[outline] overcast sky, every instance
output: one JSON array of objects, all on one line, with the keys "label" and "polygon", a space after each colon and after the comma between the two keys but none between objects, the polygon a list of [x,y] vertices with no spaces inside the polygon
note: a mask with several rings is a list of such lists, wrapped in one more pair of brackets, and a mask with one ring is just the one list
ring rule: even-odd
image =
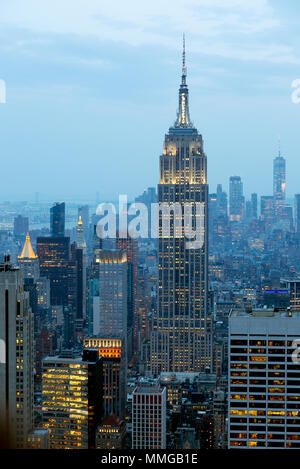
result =
[{"label": "overcast sky", "polygon": [[296,0],[118,0],[0,0],[0,78],[6,82],[6,104],[0,104],[0,139],[1,171],[0,200],[21,199],[33,200],[35,192],[54,199],[88,197],[94,199],[97,191],[104,200],[115,199],[120,192],[132,197],[158,182],[159,159],[165,134],[176,118],[181,67],[182,32],[186,33],[187,65],[191,118],[203,137],[208,160],[208,175],[211,193],[215,191],[217,183],[222,183],[227,191],[229,175],[241,175],[246,195],[256,192],[267,195],[272,193],[272,162],[278,151],[278,138],[280,134],[282,153],[287,159],[287,192],[290,196],[300,192],[300,106],[291,102],[291,82],[300,76],[300,41],[299,37],[300,3]]}]

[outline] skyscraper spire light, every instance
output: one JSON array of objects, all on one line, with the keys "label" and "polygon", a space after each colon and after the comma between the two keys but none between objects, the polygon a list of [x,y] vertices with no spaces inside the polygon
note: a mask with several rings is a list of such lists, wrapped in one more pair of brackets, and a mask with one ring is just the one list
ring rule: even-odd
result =
[{"label": "skyscraper spire light", "polygon": [[185,36],[183,33],[183,41],[182,64],[182,77],[180,86],[179,91],[179,105],[178,109],[177,118],[174,125],[170,130],[172,133],[178,129],[188,129],[189,134],[191,130],[195,131],[189,115],[188,89],[186,82],[186,59],[185,40]]}]

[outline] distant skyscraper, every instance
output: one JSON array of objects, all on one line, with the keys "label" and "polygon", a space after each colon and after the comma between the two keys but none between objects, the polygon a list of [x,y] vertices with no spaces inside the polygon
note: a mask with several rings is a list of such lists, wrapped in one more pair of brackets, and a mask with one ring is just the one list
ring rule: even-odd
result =
[{"label": "distant skyscraper", "polygon": [[285,204],[286,194],[286,163],[285,159],[281,155],[279,150],[278,156],[274,159],[273,164],[273,185],[274,207],[276,216],[281,216],[283,208]]},{"label": "distant skyscraper", "polygon": [[99,272],[99,296],[94,298],[94,303],[93,334],[102,337],[127,338],[127,291],[128,287],[127,274],[127,258],[125,250],[106,250],[98,252]]},{"label": "distant skyscraper", "polygon": [[15,218],[14,219],[14,236],[22,236],[26,235],[27,232],[28,234],[29,226],[29,222],[28,217],[24,217],[20,215],[19,215]]},{"label": "distant skyscraper", "polygon": [[261,220],[264,221],[265,225],[267,229],[271,229],[270,228],[274,222],[274,197],[272,196],[261,196]]},{"label": "distant skyscraper", "polygon": [[29,294],[24,292],[21,271],[11,266],[7,258],[5,263],[0,265],[0,344],[1,348],[0,373],[0,436],[3,440],[4,434],[9,440],[10,446],[14,448],[26,448],[28,434],[33,427],[33,317],[29,302]]},{"label": "distant skyscraper", "polygon": [[243,184],[240,176],[231,176],[229,182],[229,213],[231,221],[241,221],[244,216],[244,207],[245,201],[244,203],[243,188]]},{"label": "distant skyscraper", "polygon": [[60,237],[37,237],[37,252],[40,264],[40,276],[50,279],[50,283],[51,305],[63,305],[67,306],[69,303],[68,292],[70,252],[70,241],[69,237],[58,236]]},{"label": "distant skyscraper", "polygon": [[251,207],[252,217],[253,219],[257,219],[258,215],[258,210],[257,195],[258,194],[255,193],[251,194]]},{"label": "distant skyscraper", "polygon": [[217,186],[217,214],[216,214],[218,218],[221,217],[227,218],[228,213],[227,204],[227,193],[222,190],[222,186],[223,185],[219,184]]},{"label": "distant skyscraper", "polygon": [[133,392],[132,413],[132,449],[166,449],[166,387],[141,385],[138,385]]},{"label": "distant skyscraper", "polygon": [[39,263],[38,258],[35,254],[31,245],[30,238],[29,234],[27,234],[25,243],[22,251],[20,256],[18,256],[18,263],[21,269],[23,274],[23,278],[32,278],[35,282],[39,277]]},{"label": "distant skyscraper", "polygon": [[209,222],[209,235],[211,239],[214,224],[215,220],[217,217],[218,206],[217,199],[217,194],[215,193],[211,193],[213,194],[209,194],[208,199]]},{"label": "distant skyscraper", "polygon": [[89,232],[89,206],[87,205],[83,205],[85,206],[80,206],[78,209],[78,219],[81,217],[82,224],[85,240],[88,240]]},{"label": "distant skyscraper", "polygon": [[[169,217],[170,235],[165,237],[160,227],[158,243],[158,260],[159,268],[158,291],[158,311],[154,319],[151,347],[151,371],[157,376],[162,371],[199,371],[210,365],[211,354],[210,329],[210,320],[207,309],[208,235],[207,217],[208,205],[208,195],[206,154],[204,153],[202,137],[192,123],[189,114],[189,98],[186,80],[185,46],[183,52],[182,77],[179,93],[179,108],[176,121],[165,137],[163,153],[160,157],[160,182],[158,186],[158,202],[166,204],[171,211],[174,203],[179,203],[182,210],[180,221],[184,226],[184,203],[190,203],[195,211],[202,204],[205,213],[201,219],[201,228],[204,234],[203,246],[190,249],[183,234],[179,238],[176,226],[175,215]],[[158,226],[162,227],[164,215],[160,209]]]},{"label": "distant skyscraper", "polygon": [[77,247],[81,249],[86,250],[86,243],[85,239],[84,234],[83,224],[81,216],[79,216],[77,228],[76,237],[76,241]]},{"label": "distant skyscraper", "polygon": [[64,237],[65,233],[65,203],[57,203],[52,207],[50,209],[50,222],[51,236],[56,237]]},{"label": "distant skyscraper", "polygon": [[127,329],[128,335],[127,345],[128,357],[131,358],[134,348],[136,351],[138,333],[137,326],[138,322],[137,311],[137,294],[138,272],[138,244],[137,240],[132,238],[129,236],[122,238],[119,237],[119,232],[117,232],[117,236],[115,242],[116,249],[125,250],[127,259]]},{"label": "distant skyscraper", "polygon": [[296,194],[295,196],[294,211],[295,229],[295,231],[298,235],[300,232],[300,194]]},{"label": "distant skyscraper", "polygon": [[228,396],[229,401],[228,444],[229,449],[251,449],[300,448],[299,406],[300,384],[300,363],[292,361],[292,354],[296,348],[293,344],[294,339],[300,340],[300,317],[299,312],[283,311],[276,311],[264,309],[250,312],[240,311],[232,311],[229,320],[229,372],[230,376]]},{"label": "distant skyscraper", "polygon": [[[85,296],[86,284],[86,265],[85,248],[78,247],[77,242],[71,244],[71,249],[69,267],[69,304],[74,315],[74,321],[76,328],[77,338],[82,336],[83,323],[86,317],[86,300]],[[84,243],[80,240],[79,244],[84,247]],[[83,238],[83,232],[81,234]]]}]

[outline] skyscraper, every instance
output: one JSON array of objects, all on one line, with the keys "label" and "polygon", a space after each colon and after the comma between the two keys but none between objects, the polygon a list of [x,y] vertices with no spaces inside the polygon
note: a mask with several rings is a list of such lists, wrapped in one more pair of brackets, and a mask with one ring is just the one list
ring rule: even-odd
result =
[{"label": "skyscraper", "polygon": [[94,337],[92,338],[83,338],[83,344],[85,349],[97,349],[102,361],[103,378],[102,382],[103,398],[103,405],[102,414],[104,418],[107,416],[116,415],[120,417],[125,417],[126,391],[126,379],[127,373],[126,366],[127,362],[123,347],[122,339],[110,338],[104,338]]},{"label": "skyscraper", "polygon": [[228,447],[241,449],[258,448],[262,449],[281,448],[300,448],[299,408],[300,378],[300,363],[291,356],[297,347],[292,343],[300,338],[300,319],[299,312],[281,311],[264,309],[254,310],[249,313],[242,311],[232,311],[229,320],[229,411],[228,434]]},{"label": "skyscraper", "polygon": [[101,420],[102,388],[102,366],[97,350],[84,350],[82,358],[71,358],[63,356],[49,357],[44,359],[43,364],[42,389],[43,405],[43,428],[49,428],[50,434],[50,448],[55,449],[82,449],[95,448],[96,429]]},{"label": "skyscraper", "polygon": [[243,188],[243,184],[240,176],[231,176],[229,180],[229,213],[231,221],[241,221],[244,216],[244,203]]},{"label": "skyscraper", "polygon": [[40,264],[40,276],[50,279],[50,283],[51,305],[68,305],[69,302],[68,297],[68,279],[70,256],[70,239],[67,237],[58,236],[54,237],[37,237],[37,252]]},{"label": "skyscraper", "polygon": [[295,228],[295,232],[299,235],[300,231],[300,194],[295,194],[294,211]]},{"label": "skyscraper", "polygon": [[94,297],[94,306],[93,331],[94,335],[100,335],[100,337],[107,337],[122,338],[126,339],[127,335],[127,290],[128,286],[127,277],[127,258],[125,250],[105,250],[99,252],[98,256],[99,268],[99,297]]},{"label": "skyscraper", "polygon": [[256,193],[252,193],[251,196],[251,211],[252,217],[253,219],[257,219],[257,195]]},{"label": "skyscraper", "polygon": [[[210,327],[207,309],[207,278],[208,246],[207,210],[208,200],[208,189],[206,171],[206,155],[203,149],[203,139],[191,121],[189,113],[189,98],[186,80],[185,44],[183,50],[182,77],[179,92],[179,108],[176,121],[165,136],[163,153],[160,157],[160,182],[158,186],[158,201],[170,209],[170,232],[166,235],[162,231],[165,216],[160,209],[159,216],[158,261],[159,267],[158,290],[158,311],[154,319],[151,347],[151,363],[152,373],[156,375],[163,371],[200,371],[210,364]],[[191,204],[195,213],[200,206],[205,207],[201,218],[201,228],[204,235],[203,245],[190,249],[181,229],[177,230],[178,224],[184,225],[184,206],[187,203]],[[182,209],[178,218],[173,208],[176,202]]]},{"label": "skyscraper", "polygon": [[65,203],[57,203],[52,207],[50,209],[50,222],[51,236],[56,237],[64,237],[65,233]]},{"label": "skyscraper", "polygon": [[0,340],[1,346],[4,344],[0,362],[0,439],[5,435],[9,440],[9,445],[14,448],[27,448],[27,437],[33,426],[33,317],[29,302],[29,294],[24,291],[21,271],[11,266],[7,257],[4,264],[0,264]]},{"label": "skyscraper", "polygon": [[274,159],[273,164],[273,185],[274,207],[276,216],[281,216],[285,203],[286,193],[285,195],[286,183],[286,164],[285,160],[281,155],[279,150],[278,156]]},{"label": "skyscraper", "polygon": [[17,237],[25,235],[27,232],[28,234],[29,225],[29,221],[28,217],[23,217],[22,215],[18,215],[15,219],[14,217],[14,230],[13,232],[15,237]]},{"label": "skyscraper", "polygon": [[84,229],[81,215],[79,215],[78,223],[77,227],[76,236],[76,241],[77,247],[86,251],[86,243],[84,233]]},{"label": "skyscraper", "polygon": [[78,218],[81,217],[83,230],[85,239],[86,240],[88,239],[89,231],[89,206],[87,205],[82,206],[78,207]]},{"label": "skyscraper", "polygon": [[264,221],[265,225],[267,229],[270,229],[274,221],[274,197],[272,196],[261,196],[261,215],[260,217],[262,221]]},{"label": "skyscraper", "polygon": [[31,245],[30,238],[29,234],[27,232],[26,240],[22,251],[20,256],[18,256],[18,263],[21,269],[23,274],[23,278],[32,278],[35,282],[39,277],[39,263],[38,258],[35,254]]}]

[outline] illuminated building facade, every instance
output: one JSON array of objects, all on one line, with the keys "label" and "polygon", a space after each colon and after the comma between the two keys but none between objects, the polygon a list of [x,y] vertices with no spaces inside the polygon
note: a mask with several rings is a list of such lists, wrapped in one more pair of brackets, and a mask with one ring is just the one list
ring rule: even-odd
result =
[{"label": "illuminated building facade", "polygon": [[97,349],[102,360],[103,380],[102,378],[103,400],[103,406],[102,413],[104,417],[114,415],[121,417],[125,417],[126,389],[126,359],[125,352],[123,349],[123,344],[121,339],[111,338],[100,338],[94,337],[92,338],[84,338],[83,344],[85,349]]},{"label": "illuminated building facade", "polygon": [[273,164],[273,185],[274,207],[276,216],[281,216],[284,208],[286,196],[286,164],[285,160],[281,155],[279,150],[278,156],[274,159]]},{"label": "illuminated building facade", "polygon": [[293,341],[300,339],[300,317],[299,312],[295,312],[269,309],[261,309],[247,313],[243,311],[232,311],[229,320],[229,389],[228,448],[246,449],[255,448],[267,449],[276,448],[300,448],[300,405],[299,401],[300,389],[300,363],[292,361],[292,353],[296,350]]},{"label": "illuminated building facade", "polygon": [[97,350],[84,350],[82,358],[46,357],[43,362],[42,388],[43,410],[43,427],[49,429],[50,435],[50,449],[82,449],[95,448],[96,429],[101,421],[102,387],[102,367]]},{"label": "illuminated building facade", "polygon": [[29,294],[23,290],[23,281],[21,271],[10,265],[9,258],[5,258],[5,262],[0,265],[0,345],[1,349],[0,370],[0,431],[4,431],[5,435],[9,438],[9,445],[13,448],[26,448],[28,434],[33,427],[33,317],[29,302]]},{"label": "illuminated building facade", "polygon": [[28,449],[50,449],[50,434],[48,429],[38,428],[31,431],[28,437],[28,441],[27,444]]},{"label": "illuminated building facade", "polygon": [[[203,150],[203,142],[202,137],[192,123],[189,115],[188,88],[186,82],[185,47],[183,54],[182,80],[179,91],[179,109],[176,122],[165,137],[163,151],[160,157],[160,182],[158,186],[158,202],[166,204],[170,211],[170,216],[167,222],[170,228],[169,234],[163,233],[162,227],[165,222],[163,211],[159,210],[158,263],[159,267],[158,290],[158,311],[154,318],[151,345],[151,371],[156,376],[162,371],[199,371],[210,365],[211,348],[210,339],[210,321],[207,310],[207,281],[208,247],[207,212],[208,196],[206,156]],[[184,206],[187,202],[192,205],[194,214],[199,213],[198,208],[204,208],[199,220],[204,239],[202,246],[190,249],[182,230],[178,225],[184,226]],[[181,208],[181,214],[177,215],[172,208],[176,202]],[[193,219],[194,223],[197,215]]]},{"label": "illuminated building facade", "polygon": [[29,234],[27,232],[26,240],[22,251],[20,256],[18,256],[18,263],[23,274],[23,278],[32,278],[35,282],[39,277],[39,263],[38,258],[35,254],[32,247]]},{"label": "illuminated building facade", "polygon": [[166,449],[166,388],[162,388],[158,386],[153,386],[141,385],[136,387],[133,393],[132,412],[132,449]]}]

